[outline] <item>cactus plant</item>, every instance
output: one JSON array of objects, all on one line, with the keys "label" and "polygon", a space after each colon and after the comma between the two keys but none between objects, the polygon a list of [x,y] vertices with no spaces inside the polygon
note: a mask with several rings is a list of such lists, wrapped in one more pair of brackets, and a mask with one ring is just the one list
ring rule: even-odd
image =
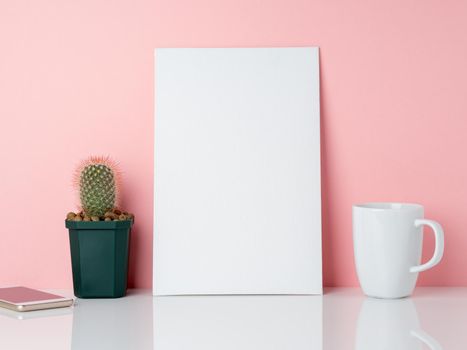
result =
[{"label": "cactus plant", "polygon": [[129,257],[129,246],[131,229],[134,223],[134,215],[118,208],[120,173],[115,163],[109,157],[90,157],[82,162],[76,169],[74,176],[74,184],[81,204],[77,213],[71,212],[67,213],[65,223],[69,233],[74,292],[77,297],[84,298],[96,298],[121,297],[126,295]]},{"label": "cactus plant", "polygon": [[119,172],[117,169],[116,164],[107,157],[90,157],[83,162],[78,168],[75,174],[75,184],[79,189],[79,196],[82,209],[87,217],[100,217],[105,215],[105,213],[114,209],[118,198],[119,186]]}]

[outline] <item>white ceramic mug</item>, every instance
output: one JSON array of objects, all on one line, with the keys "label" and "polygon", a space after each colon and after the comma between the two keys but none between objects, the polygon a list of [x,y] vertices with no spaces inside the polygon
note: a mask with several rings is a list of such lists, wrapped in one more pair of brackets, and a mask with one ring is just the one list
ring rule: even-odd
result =
[{"label": "white ceramic mug", "polygon": [[[444,234],[441,225],[434,221],[424,219],[424,207],[418,204],[392,203],[367,203],[353,206],[353,235],[355,260],[358,278],[364,293],[369,296],[381,298],[399,298],[411,295],[415,286],[419,272],[424,271],[438,264],[443,255],[444,247]],[[421,264],[423,237],[423,225],[431,227],[435,236],[435,249],[433,257],[426,264]]]}]

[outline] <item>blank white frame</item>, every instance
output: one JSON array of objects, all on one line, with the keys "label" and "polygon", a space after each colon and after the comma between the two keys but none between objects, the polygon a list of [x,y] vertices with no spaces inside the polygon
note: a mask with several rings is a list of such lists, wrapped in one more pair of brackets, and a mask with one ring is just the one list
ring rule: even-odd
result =
[{"label": "blank white frame", "polygon": [[155,295],[211,294],[322,294],[319,81],[318,48],[303,47],[299,48],[215,48],[155,49],[155,154],[154,251],[153,290]]}]

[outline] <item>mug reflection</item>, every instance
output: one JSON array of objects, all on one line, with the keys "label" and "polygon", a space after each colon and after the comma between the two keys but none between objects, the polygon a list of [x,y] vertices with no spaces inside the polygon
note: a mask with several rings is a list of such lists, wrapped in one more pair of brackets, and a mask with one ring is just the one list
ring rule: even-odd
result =
[{"label": "mug reflection", "polygon": [[414,303],[410,298],[389,300],[389,299],[366,298],[362,304],[357,322],[356,335],[356,350],[370,350],[386,349],[411,350],[422,349],[424,343],[429,349],[436,350],[442,350],[442,348],[436,340],[421,329],[417,311]]}]

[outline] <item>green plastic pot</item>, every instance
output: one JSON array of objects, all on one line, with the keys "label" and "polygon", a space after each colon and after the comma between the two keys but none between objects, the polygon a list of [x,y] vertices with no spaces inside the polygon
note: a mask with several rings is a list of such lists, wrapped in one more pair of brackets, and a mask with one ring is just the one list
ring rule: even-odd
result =
[{"label": "green plastic pot", "polygon": [[130,234],[133,221],[120,221],[78,222],[65,220],[65,224],[69,231],[74,293],[77,298],[116,298],[125,296],[127,287]]}]

